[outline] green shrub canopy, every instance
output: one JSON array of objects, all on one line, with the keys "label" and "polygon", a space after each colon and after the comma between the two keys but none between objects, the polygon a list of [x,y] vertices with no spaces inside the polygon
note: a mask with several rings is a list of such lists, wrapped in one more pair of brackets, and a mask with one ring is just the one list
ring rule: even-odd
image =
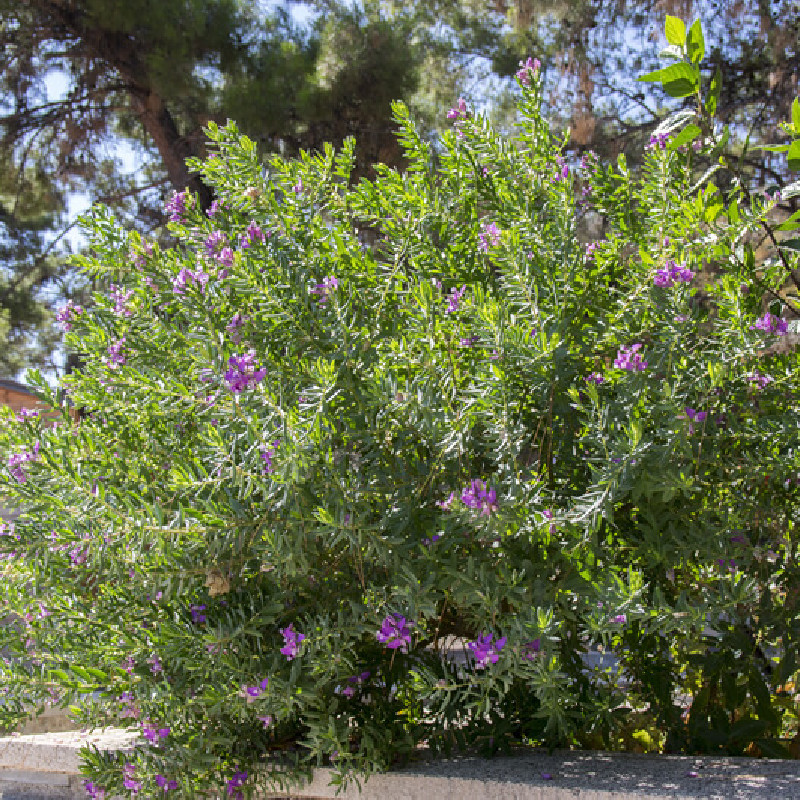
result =
[{"label": "green shrub canopy", "polygon": [[[797,719],[782,689],[797,673],[798,364],[787,337],[783,263],[757,264],[747,238],[776,204],[732,184],[724,192],[697,177],[704,158],[718,159],[713,131],[684,146],[657,131],[640,170],[568,160],[540,113],[540,64],[530,61],[520,69],[520,124],[512,133],[497,131],[461,99],[450,111],[453,128],[437,148],[422,141],[401,104],[394,109],[408,168],[350,185],[353,146],[261,168],[254,146],[233,124],[208,129],[213,153],[199,168],[219,200],[206,215],[187,192],[168,203],[177,244],[166,251],[119,227],[101,207],[86,220],[93,244],[83,267],[109,287],[90,308],[66,307],[59,316],[84,367],[63,381],[63,402],[39,379],[42,395],[63,412],[60,424],[5,413],[0,439],[7,463],[0,487],[24,513],[1,537],[6,607],[19,617],[2,629],[6,721],[49,699],[69,705],[85,724],[126,724],[142,732],[141,744],[127,754],[85,753],[88,793],[192,797],[214,785],[226,797],[247,797],[258,787],[281,787],[315,764],[332,763],[342,779],[385,767],[424,744],[435,751],[479,745],[488,753],[519,743],[781,755]],[[601,215],[605,234],[593,242],[578,234],[586,214]],[[584,654],[601,646],[617,653],[613,667],[593,667]]]}]

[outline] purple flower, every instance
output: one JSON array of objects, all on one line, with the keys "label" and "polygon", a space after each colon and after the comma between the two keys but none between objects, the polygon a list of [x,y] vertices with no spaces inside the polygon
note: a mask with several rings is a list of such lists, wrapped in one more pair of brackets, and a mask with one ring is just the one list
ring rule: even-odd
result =
[{"label": "purple flower", "polygon": [[112,284],[110,288],[111,292],[111,297],[114,301],[114,313],[118,315],[128,317],[132,316],[133,310],[127,304],[130,299],[134,294],[133,290],[126,290],[122,287]]},{"label": "purple flower", "polygon": [[292,623],[286,628],[279,630],[283,636],[285,644],[279,651],[286,656],[287,660],[291,661],[298,655],[301,642],[307,637],[305,635],[294,630]]},{"label": "purple flower", "polygon": [[165,212],[169,214],[169,221],[181,223],[187,207],[187,200],[190,199],[188,191],[174,193],[165,206]]},{"label": "purple flower", "polygon": [[209,278],[208,274],[201,270],[194,272],[186,268],[182,268],[173,281],[173,293],[179,295],[184,294],[186,288],[191,282],[199,287],[201,292],[203,292]]},{"label": "purple flower", "polygon": [[242,250],[249,248],[254,242],[264,242],[265,238],[265,234],[255,221],[251,221],[244,233],[240,235],[240,246]]},{"label": "purple flower", "polygon": [[265,445],[260,448],[260,457],[265,462],[264,467],[264,474],[271,474],[274,470],[274,466],[272,460],[277,451],[278,440],[276,440],[273,447],[271,449],[269,446]]},{"label": "purple flower", "polygon": [[762,390],[767,386],[775,380],[769,374],[762,374],[755,370],[751,375],[747,376],[747,380]]},{"label": "purple flower", "polygon": [[229,390],[235,393],[239,393],[261,382],[266,375],[266,369],[257,368],[254,351],[250,351],[246,354],[238,356],[231,356],[228,361],[229,368],[223,377],[228,385]]},{"label": "purple flower", "polygon": [[585,256],[587,260],[593,259],[595,251],[599,248],[599,242],[591,242],[586,245],[585,252]]},{"label": "purple flower", "polygon": [[524,645],[525,653],[524,657],[529,660],[532,660],[540,651],[540,638],[537,638],[529,642]]},{"label": "purple flower", "polygon": [[148,242],[142,240],[142,252],[137,252],[131,249],[130,256],[137,269],[140,269],[145,266],[146,260],[149,257],[153,255],[153,246]]},{"label": "purple flower", "polygon": [[349,685],[342,690],[342,694],[351,699],[356,693],[356,687],[364,683],[371,675],[370,671],[365,671],[357,675],[350,676],[346,679]]},{"label": "purple flower", "polygon": [[164,789],[165,793],[171,790],[176,790],[178,785],[177,781],[173,779],[169,779],[159,774],[157,774],[154,779],[156,784],[160,787]]},{"label": "purple flower", "polygon": [[129,718],[138,719],[141,713],[140,709],[136,703],[133,695],[129,692],[124,692],[119,699],[121,710],[120,716],[123,718]]},{"label": "purple flower", "polygon": [[447,298],[448,302],[448,306],[445,310],[446,314],[454,313],[458,311],[459,307],[467,289],[466,285],[462,285],[461,289],[453,288]]},{"label": "purple flower", "polygon": [[66,305],[62,307],[56,315],[56,319],[62,326],[62,328],[65,332],[71,330],[74,317],[81,315],[84,310],[81,306],[73,304],[73,301],[69,300]]},{"label": "purple flower", "polygon": [[296,184],[292,187],[292,191],[296,194],[302,193],[304,189],[304,184],[303,186],[302,178],[299,178]]},{"label": "purple flower", "polygon": [[767,312],[755,322],[751,329],[756,329],[771,334],[780,336],[785,335],[788,331],[788,324],[785,320],[770,313],[771,312]]},{"label": "purple flower", "polygon": [[88,795],[91,800],[105,800],[106,794],[106,790],[91,781],[87,780],[84,783],[84,787]]},{"label": "purple flower", "polygon": [[[22,466],[26,463],[38,460],[40,443],[36,442],[32,451],[23,451],[19,453],[13,454],[8,457],[8,468],[11,475],[18,483],[26,484],[27,476]],[[4,525],[3,531],[7,530]]]},{"label": "purple flower", "polygon": [[506,637],[493,641],[493,634],[487,634],[479,637],[476,641],[467,643],[471,650],[475,659],[475,669],[483,669],[490,664],[496,664],[499,659],[499,653],[506,644]]},{"label": "purple flower", "polygon": [[525,62],[521,61],[519,63],[520,68],[516,73],[516,77],[523,86],[530,86],[533,78],[537,76],[541,66],[541,63],[538,58],[533,59],[529,56]]},{"label": "purple flower", "polygon": [[151,674],[156,675],[163,672],[163,665],[159,657],[154,654],[146,661],[150,664]]},{"label": "purple flower", "polygon": [[687,419],[700,423],[706,420],[707,416],[707,412],[703,411],[697,411],[691,407],[685,407],[684,411]]},{"label": "purple flower", "polygon": [[476,336],[472,336],[470,337],[466,337],[460,338],[459,342],[460,346],[469,348],[474,346],[480,339]]},{"label": "purple flower", "polygon": [[616,624],[626,624],[627,620],[626,614],[619,614],[612,617],[611,621]]},{"label": "purple flower", "polygon": [[488,252],[490,246],[497,246],[500,242],[500,238],[501,234],[500,230],[495,223],[483,224],[483,231],[479,235],[480,242],[479,245],[479,249],[484,252]]},{"label": "purple flower", "polygon": [[158,745],[162,739],[164,739],[168,737],[171,731],[170,727],[156,728],[148,724],[143,724],[143,735],[151,745]]},{"label": "purple flower", "polygon": [[558,182],[565,180],[569,177],[569,168],[566,164],[562,156],[558,155],[556,158],[557,169],[555,177],[555,181]]},{"label": "purple flower", "polygon": [[274,719],[272,715],[262,715],[257,717],[262,723],[265,728],[269,728],[274,723]]},{"label": "purple flower", "polygon": [[258,685],[252,686],[243,686],[242,691],[248,702],[252,700],[260,698],[266,691],[268,687],[269,679],[265,677]]},{"label": "purple flower", "polygon": [[694,279],[694,273],[683,264],[679,264],[671,259],[666,262],[664,268],[656,270],[653,281],[655,286],[664,287],[671,287],[680,282],[689,283]]},{"label": "purple flower", "polygon": [[209,218],[213,218],[216,214],[224,205],[224,201],[219,201],[215,199],[209,208],[206,213]]},{"label": "purple flower", "polygon": [[235,771],[231,779],[227,783],[227,794],[237,800],[239,800],[243,797],[242,793],[238,791],[238,787],[242,786],[247,780],[249,774],[245,771]]},{"label": "purple flower", "polygon": [[462,96],[457,101],[456,105],[447,112],[447,119],[457,120],[467,118],[468,114],[466,102]]},{"label": "purple flower", "polygon": [[639,342],[635,344],[621,347],[614,362],[614,367],[630,371],[643,371],[648,367],[648,362],[644,361],[638,351],[643,347]]},{"label": "purple flower", "polygon": [[249,320],[239,312],[237,311],[226,326],[226,330],[229,332],[231,340],[238,344],[240,341],[241,337],[238,331]]},{"label": "purple flower", "polygon": [[329,276],[323,279],[322,283],[318,284],[309,290],[311,294],[318,296],[318,301],[320,305],[325,305],[330,298],[332,293],[338,286],[338,281],[336,277],[332,276]]},{"label": "purple flower", "polygon": [[192,622],[198,624],[206,622],[206,615],[202,613],[206,608],[206,604],[202,604],[198,605],[191,605],[190,610],[192,617]]},{"label": "purple flower", "polygon": [[122,352],[125,342],[125,338],[124,335],[121,339],[111,345],[107,349],[107,356],[103,358],[103,362],[107,365],[109,369],[114,370],[126,363],[126,355]]},{"label": "purple flower", "polygon": [[665,150],[667,146],[667,142],[671,138],[673,134],[669,132],[662,133],[651,134],[648,145],[646,146],[646,150],[652,150],[656,149]]},{"label": "purple flower", "polygon": [[604,383],[605,379],[602,375],[596,372],[591,372],[585,379],[587,383],[593,383],[598,385]]},{"label": "purple flower", "polygon": [[[227,246],[222,248],[218,255],[216,257],[217,262],[226,268],[230,268],[233,265],[234,255],[233,249]],[[220,277],[223,278],[227,276],[227,271],[223,270],[220,274]]]},{"label": "purple flower", "polygon": [[487,516],[498,510],[496,491],[492,488],[487,489],[485,483],[478,479],[473,479],[469,485],[462,491],[461,498],[462,503],[468,507],[476,510],[480,510],[481,514]]},{"label": "purple flower", "polygon": [[222,249],[226,242],[225,234],[221,231],[214,230],[209,234],[205,241],[205,247],[208,256],[213,257]]},{"label": "purple flower", "polygon": [[135,774],[135,766],[129,763],[124,765],[123,770],[123,784],[124,788],[128,789],[134,794],[138,793],[138,792],[141,787],[141,781],[136,780],[134,776]]},{"label": "purple flower", "polygon": [[402,653],[407,653],[411,642],[411,637],[410,628],[404,616],[397,614],[390,614],[384,619],[380,629],[376,635],[378,642],[385,644],[388,649],[399,649]]},{"label": "purple flower", "polygon": [[450,510],[455,498],[455,492],[451,492],[449,496],[446,500],[436,502],[437,506],[445,510]]}]

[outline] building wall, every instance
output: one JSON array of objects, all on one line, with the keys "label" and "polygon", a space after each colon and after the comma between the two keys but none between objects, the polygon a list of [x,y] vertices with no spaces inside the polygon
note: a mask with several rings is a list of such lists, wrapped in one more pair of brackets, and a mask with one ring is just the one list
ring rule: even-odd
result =
[{"label": "building wall", "polygon": [[36,397],[29,393],[12,386],[5,386],[0,382],[0,404],[10,406],[17,414],[23,407],[28,409],[40,408],[42,405]]}]

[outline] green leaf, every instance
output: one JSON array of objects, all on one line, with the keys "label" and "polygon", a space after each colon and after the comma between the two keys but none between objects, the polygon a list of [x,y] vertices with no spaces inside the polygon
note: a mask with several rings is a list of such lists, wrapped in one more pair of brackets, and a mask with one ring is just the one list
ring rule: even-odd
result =
[{"label": "green leaf", "polygon": [[796,252],[800,252],[800,238],[792,238],[780,242],[780,247],[783,249],[788,249]]},{"label": "green leaf", "polygon": [[669,140],[668,149],[674,150],[696,139],[702,132],[698,125],[690,124],[685,127],[673,138]]},{"label": "green leaf", "polygon": [[787,155],[789,168],[793,171],[800,171],[800,140],[794,140],[790,146]]},{"label": "green leaf", "polygon": [[730,128],[726,125],[723,129],[722,135],[718,143],[711,152],[710,157],[714,159],[718,158],[722,153],[730,137]]},{"label": "green leaf", "polygon": [[718,106],[718,102],[722,83],[722,74],[720,68],[717,67],[709,85],[709,90],[705,105],[706,110],[711,116],[715,115]]},{"label": "green leaf", "polygon": [[680,18],[667,15],[665,25],[665,34],[668,42],[673,45],[683,46],[686,40],[686,31],[685,24]]},{"label": "green leaf", "polygon": [[698,18],[691,26],[688,33],[687,44],[687,54],[693,64],[697,64],[703,59],[705,52],[705,43],[700,20]]},{"label": "green leaf", "polygon": [[636,80],[644,82],[661,82],[665,91],[673,97],[679,98],[688,96],[696,92],[699,85],[699,69],[695,66],[684,63],[679,63],[641,76]]},{"label": "green leaf", "polygon": [[659,58],[680,61],[683,59],[683,49],[681,46],[669,45],[659,52]]},{"label": "green leaf", "polygon": [[785,186],[781,189],[781,195],[784,200],[800,195],[800,181],[796,181],[792,183]]},{"label": "green leaf", "polygon": [[800,221],[800,210],[798,210],[782,223],[773,230],[780,231],[794,230],[797,228]]},{"label": "green leaf", "polygon": [[791,115],[792,123],[796,133],[800,135],[800,99],[795,98],[792,104],[791,111]]}]

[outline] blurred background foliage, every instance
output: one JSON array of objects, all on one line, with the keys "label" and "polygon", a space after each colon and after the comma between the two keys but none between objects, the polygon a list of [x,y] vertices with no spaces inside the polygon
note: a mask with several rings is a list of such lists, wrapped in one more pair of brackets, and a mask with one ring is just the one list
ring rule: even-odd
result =
[{"label": "blurred background foliage", "polygon": [[[400,158],[390,114],[390,100],[403,99],[434,141],[453,100],[461,94],[501,123],[512,118],[513,75],[521,59],[534,54],[544,63],[549,114],[570,131],[570,147],[577,155],[592,148],[605,161],[624,153],[631,164],[638,161],[655,122],[678,105],[659,88],[635,82],[637,76],[656,67],[665,14],[702,19],[709,47],[708,68],[720,66],[725,77],[718,116],[737,134],[732,148],[782,140],[779,127],[797,93],[800,5],[793,0],[515,0],[455,0],[264,2],[221,0],[0,0],[0,375],[17,376],[30,366],[44,366],[53,375],[66,366],[52,312],[68,298],[79,298],[88,287],[69,265],[69,252],[82,244],[71,232],[77,210],[95,201],[110,205],[124,222],[149,236],[163,236],[163,201],[173,190],[192,189],[207,207],[213,199],[210,189],[184,167],[187,156],[204,156],[204,124],[232,119],[267,153],[293,154],[353,135],[357,140],[357,175],[369,175],[375,161],[398,165]],[[749,149],[742,159],[755,187],[771,189],[786,180],[780,155]]]}]

